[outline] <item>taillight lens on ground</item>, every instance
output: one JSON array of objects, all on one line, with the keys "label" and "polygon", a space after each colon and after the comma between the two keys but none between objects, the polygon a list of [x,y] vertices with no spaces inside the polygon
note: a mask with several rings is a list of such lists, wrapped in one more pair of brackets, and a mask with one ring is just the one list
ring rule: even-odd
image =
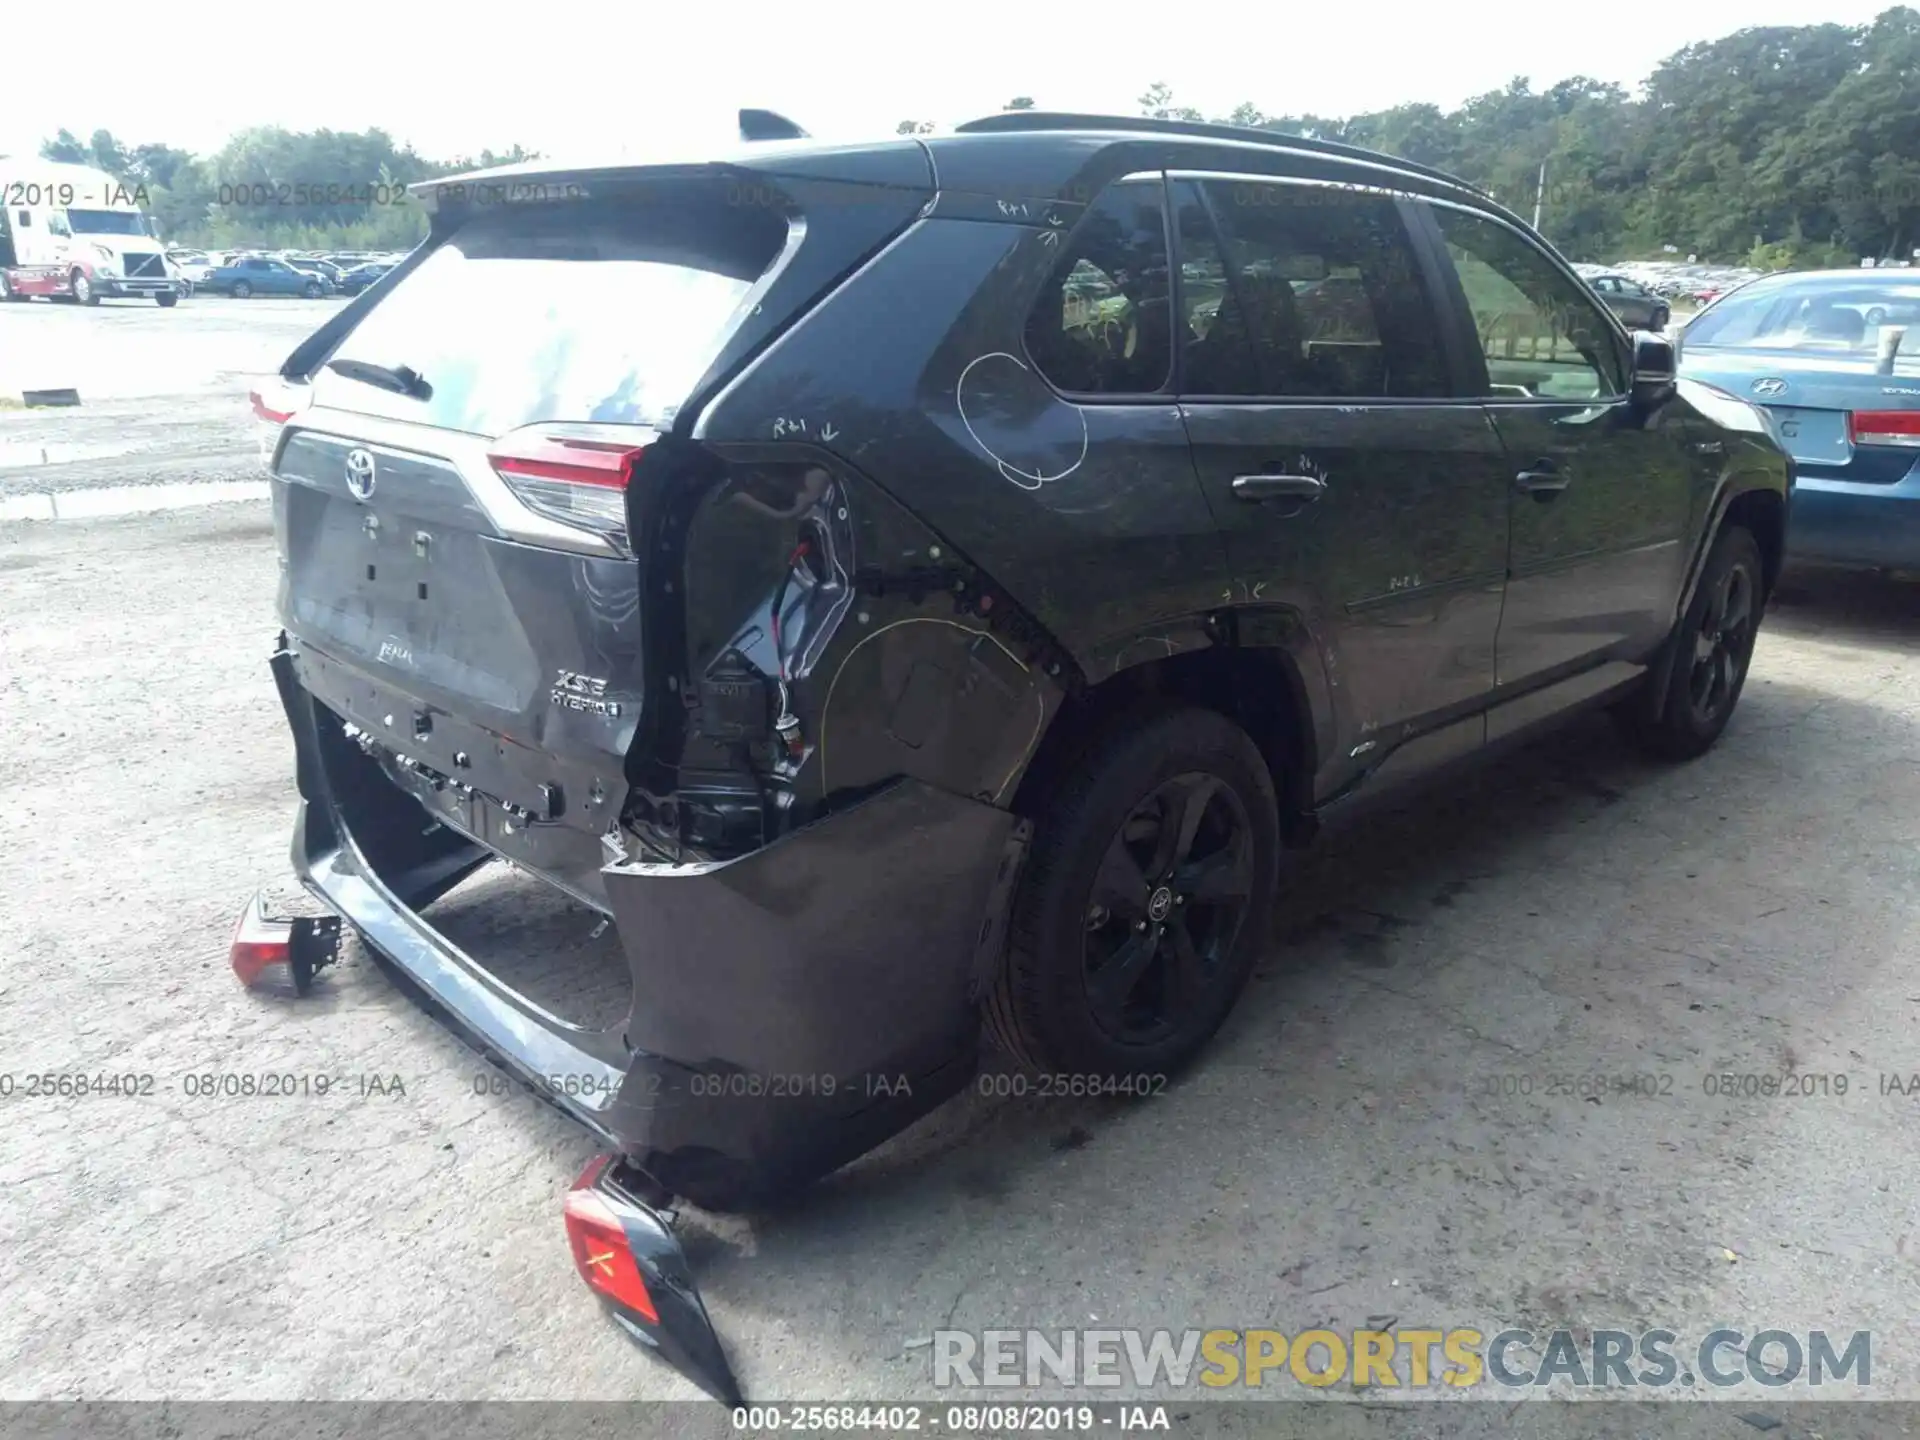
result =
[{"label": "taillight lens on ground", "polygon": [[659,1316],[635,1262],[624,1227],[611,1205],[597,1190],[598,1182],[613,1157],[602,1154],[588,1164],[567,1194],[565,1205],[565,1226],[576,1267],[589,1287],[650,1324],[658,1325]]},{"label": "taillight lens on ground", "polygon": [[1920,410],[1901,410],[1897,411],[1851,411],[1848,416],[1848,439],[1855,445],[1875,445],[1920,448]]},{"label": "taillight lens on ground", "polygon": [[654,431],[629,426],[540,424],[509,432],[490,444],[488,457],[495,470],[527,507],[553,520],[598,534],[621,548],[626,549],[627,495],[634,467],[657,435]]},{"label": "taillight lens on ground", "polygon": [[230,965],[240,982],[249,989],[259,987],[292,988],[292,922],[267,918],[257,895],[242,912],[230,944]]}]

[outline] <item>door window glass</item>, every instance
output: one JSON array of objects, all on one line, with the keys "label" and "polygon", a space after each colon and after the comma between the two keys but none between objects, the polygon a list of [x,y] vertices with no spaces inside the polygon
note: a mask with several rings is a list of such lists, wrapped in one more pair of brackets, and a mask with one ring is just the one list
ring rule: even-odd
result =
[{"label": "door window glass", "polygon": [[1508,226],[1449,208],[1435,207],[1434,213],[1459,276],[1487,364],[1490,392],[1498,396],[1579,400],[1611,398],[1624,393],[1623,365],[1610,328],[1595,305],[1543,252]]},{"label": "door window glass", "polygon": [[[1224,251],[1224,274],[1210,335],[1191,344],[1194,373],[1182,381],[1188,392],[1336,398],[1437,397],[1451,390],[1438,324],[1397,207],[1387,196],[1327,187],[1220,180],[1203,182]],[[1254,370],[1243,374],[1223,355],[1210,355],[1216,336],[1222,346],[1252,351]],[[1211,265],[1220,252],[1209,247],[1197,256],[1182,252],[1184,269]],[[1186,203],[1180,201],[1182,245],[1190,234]]]}]

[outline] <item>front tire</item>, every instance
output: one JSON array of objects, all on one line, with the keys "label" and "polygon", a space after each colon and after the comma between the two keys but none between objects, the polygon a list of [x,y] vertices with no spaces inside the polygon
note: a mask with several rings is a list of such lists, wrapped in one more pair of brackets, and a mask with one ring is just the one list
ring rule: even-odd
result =
[{"label": "front tire", "polygon": [[987,1029],[1005,1050],[1042,1072],[1104,1079],[1171,1073],[1189,1061],[1225,1020],[1267,938],[1278,874],[1279,834],[1275,784],[1258,749],[1243,730],[1213,710],[1174,708],[1129,713],[1100,733],[1047,798],[1013,910],[1009,950],[986,1004]]},{"label": "front tire", "polygon": [[235,283],[231,291],[232,296],[237,299],[245,299],[250,298],[253,292],[250,283],[243,280]]},{"label": "front tire", "polygon": [[1758,543],[1746,528],[1735,525],[1724,528],[1715,540],[1694,595],[1671,640],[1676,649],[1660,718],[1651,718],[1650,695],[1645,692],[1615,714],[1629,738],[1655,759],[1678,760],[1697,758],[1713,746],[1728,723],[1744,686],[1764,604],[1764,571]]},{"label": "front tire", "polygon": [[310,283],[303,288],[302,294],[304,298],[317,299],[322,297],[322,289],[318,284]]},{"label": "front tire", "polygon": [[70,287],[75,303],[86,306],[97,306],[100,302],[100,296],[93,287],[89,278],[82,271],[74,270],[70,277]]},{"label": "front tire", "polygon": [[155,295],[156,303],[162,308],[171,308],[178,303],[179,296],[171,293],[160,293]]}]

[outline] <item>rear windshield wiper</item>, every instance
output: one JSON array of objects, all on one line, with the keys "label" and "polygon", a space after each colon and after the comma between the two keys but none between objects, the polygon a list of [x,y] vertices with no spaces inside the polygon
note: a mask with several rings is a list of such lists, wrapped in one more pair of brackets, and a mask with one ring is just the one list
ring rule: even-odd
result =
[{"label": "rear windshield wiper", "polygon": [[407,366],[389,367],[354,359],[336,359],[327,363],[327,368],[347,378],[373,385],[384,390],[422,400],[431,398],[432,388],[418,372]]}]

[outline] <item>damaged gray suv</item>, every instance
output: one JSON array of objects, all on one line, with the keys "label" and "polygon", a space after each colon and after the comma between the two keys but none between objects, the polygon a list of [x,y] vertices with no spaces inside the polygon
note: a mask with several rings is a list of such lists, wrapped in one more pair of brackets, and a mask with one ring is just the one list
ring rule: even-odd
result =
[{"label": "damaged gray suv", "polygon": [[[681,165],[513,169],[422,185],[431,238],[300,347],[254,403],[270,427],[284,638],[272,665],[298,747],[298,875],[457,1031],[606,1140],[567,1210],[582,1271],[627,1326],[721,1394],[735,1393],[661,1208],[760,1205],[874,1147],[969,1083],[984,1035],[1092,1093],[1130,1093],[1187,1062],[1223,1021],[1266,938],[1284,856],[1326,814],[1598,705],[1655,754],[1699,755],[1728,723],[1781,558],[1791,467],[1752,406],[1676,376],[1666,340],[1629,335],[1526,224],[1459,180],[1387,156],[1284,135],[1178,123],[1009,113],[939,136],[829,147],[764,117],[738,154]],[[618,943],[618,1006],[580,1013],[485,961],[457,893],[501,859],[607,920]]]}]

